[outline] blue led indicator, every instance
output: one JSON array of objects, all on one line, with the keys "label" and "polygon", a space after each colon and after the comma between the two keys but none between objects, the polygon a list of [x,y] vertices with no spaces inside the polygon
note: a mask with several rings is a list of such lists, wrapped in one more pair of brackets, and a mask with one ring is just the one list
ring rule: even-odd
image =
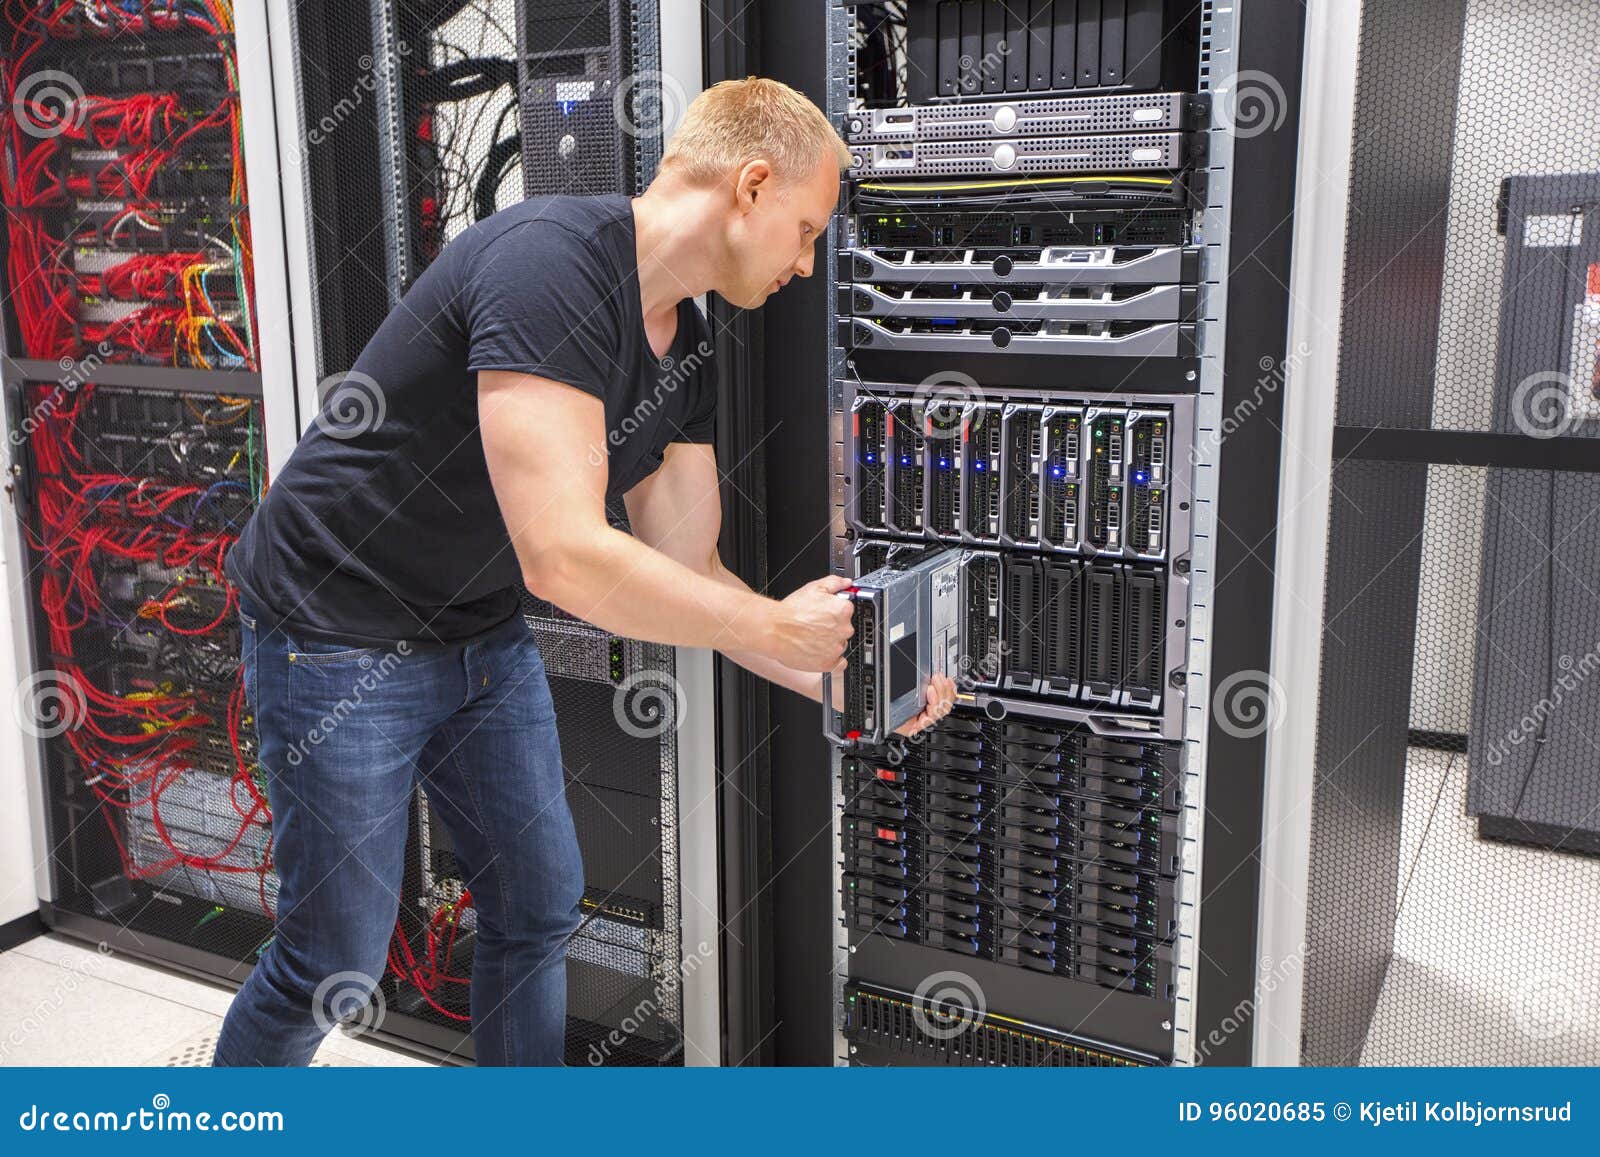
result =
[{"label": "blue led indicator", "polygon": [[1133,479],[1136,484],[1143,484],[1147,482],[1149,478],[1148,472],[1143,471],[1138,471],[1134,473]]}]

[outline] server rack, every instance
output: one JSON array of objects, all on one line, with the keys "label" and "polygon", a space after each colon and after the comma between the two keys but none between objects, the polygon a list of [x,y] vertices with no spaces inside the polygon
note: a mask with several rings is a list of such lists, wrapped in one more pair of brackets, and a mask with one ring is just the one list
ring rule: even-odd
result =
[{"label": "server rack", "polygon": [[15,569],[10,604],[24,679],[30,819],[41,860],[35,885],[48,926],[196,971],[238,979],[268,935],[276,880],[265,821],[270,803],[258,771],[238,674],[234,592],[221,575],[221,559],[271,471],[285,459],[296,429],[285,276],[270,260],[257,267],[251,253],[282,250],[270,75],[262,58],[238,48],[262,35],[260,11],[219,0],[178,20],[169,4],[19,6],[6,17],[8,216],[3,380],[14,515],[4,520],[5,552]]},{"label": "server rack", "polygon": [[[394,301],[457,230],[525,193],[636,191],[653,175],[665,121],[644,121],[623,141],[618,125],[645,94],[619,88],[624,78],[649,76],[662,86],[662,55],[698,76],[698,58],[684,49],[700,25],[692,5],[672,3],[667,44],[657,3],[552,6],[511,0],[454,0],[422,6],[374,0],[369,17],[277,5],[298,65],[281,88],[305,94],[293,114],[303,142],[316,132],[328,147],[307,151],[305,245],[290,247],[313,349],[301,350],[302,382],[336,383]],[[544,656],[557,708],[572,807],[586,866],[585,921],[570,948],[568,1064],[707,1064],[721,1057],[714,1016],[720,959],[714,909],[684,898],[715,896],[715,842],[707,853],[697,823],[710,823],[711,813],[698,807],[713,776],[710,746],[714,694],[707,656],[613,637],[529,596],[523,608]],[[399,933],[417,960],[454,937],[451,970],[460,976],[470,958],[473,916],[456,906],[461,887],[444,834],[420,791],[414,807]],[[392,975],[383,980],[387,1031],[455,1056],[469,1056],[465,986],[435,985]],[[345,179],[365,180],[374,168],[386,208],[381,229],[340,213]],[[348,89],[314,75],[324,64],[332,67]],[[368,94],[350,110],[349,91]],[[674,93],[695,87],[673,79]]]},{"label": "server rack", "polygon": [[[244,112],[234,151],[248,153],[249,210],[258,252],[249,362],[228,370],[146,364],[80,347],[22,348],[15,313],[7,313],[5,380],[21,525],[7,527],[10,558],[42,537],[31,502],[61,456],[41,455],[27,429],[108,432],[94,443],[133,448],[143,436],[155,447],[190,409],[222,405],[219,419],[236,420],[242,446],[194,440],[193,460],[215,486],[234,481],[212,458],[250,464],[249,488],[286,460],[295,440],[391,306],[457,230],[522,195],[523,120],[539,125],[519,78],[554,35],[547,7],[506,0],[448,0],[426,5],[375,2],[360,12],[274,2],[241,7],[237,80],[222,94]],[[530,628],[542,637],[572,767],[569,789],[591,875],[587,921],[568,956],[573,1009],[567,1059],[576,1064],[705,1064],[719,1061],[715,840],[700,835],[713,813],[698,806],[713,789],[711,670],[707,656],[608,637],[549,608],[530,605]],[[59,850],[38,886],[52,925],[219,979],[241,980],[270,933],[273,887],[265,794],[254,765],[248,715],[224,684],[234,670],[225,644],[212,648],[219,705],[194,726],[197,771],[158,781],[161,823],[127,821],[120,879],[113,850],[89,846],[84,818],[100,825],[91,773],[72,778],[76,749],[55,733],[42,740],[34,817],[39,846]],[[415,802],[394,960],[449,944],[454,954],[437,975],[461,974],[470,960],[473,924],[443,831],[420,792]],[[401,967],[380,981],[381,1034],[452,1057],[470,1056],[463,992]],[[80,46],[102,74],[123,46],[135,58],[167,31],[170,4],[67,6],[62,40]],[[656,4],[623,5],[617,68],[659,75],[663,55],[688,78],[699,78],[698,11],[671,0],[671,31],[663,45]],[[53,622],[27,590],[13,598],[19,618],[36,626],[24,670],[46,672]],[[635,133],[628,180],[647,180],[660,148],[660,127]],[[254,801],[235,841],[217,837],[237,805],[212,763]],[[186,588],[187,600],[202,611],[230,605],[231,593],[215,574],[205,590]],[[68,202],[47,212],[99,229],[104,206]],[[156,577],[145,569],[118,581],[117,597],[146,599]],[[165,844],[225,851],[162,863]],[[242,216],[247,198],[223,182],[223,207]],[[50,400],[56,394],[94,400],[79,416]],[[38,115],[49,130],[71,105],[43,104]],[[192,164],[171,181],[203,182],[207,174]],[[154,735],[181,724],[160,716],[150,725]],[[116,456],[98,468],[126,471],[131,464]],[[692,826],[680,849],[679,807]],[[172,610],[173,634],[193,625]],[[90,176],[128,180],[124,167]],[[153,643],[133,653],[153,666]],[[245,514],[228,507],[226,530]],[[374,229],[369,206],[385,209]],[[201,67],[195,86],[215,80]]]},{"label": "server rack", "polygon": [[[1151,101],[1151,115],[1176,115],[1184,190],[1170,177],[1115,183],[1079,168],[1073,140],[1046,141],[1056,173],[1028,172],[1076,200],[1081,220],[1046,220],[1061,202],[999,203],[992,182],[1041,150],[998,147],[1040,108],[1104,116],[1089,133],[1127,133],[1125,92],[1006,75],[973,93],[919,100],[904,79],[917,65],[915,5],[830,3],[821,22],[763,11],[762,42],[814,46],[828,65],[823,73],[772,61],[773,72],[822,96],[859,157],[831,237],[837,256],[820,301],[773,306],[833,335],[826,422],[805,418],[788,401],[816,360],[797,351],[769,352],[767,398],[809,443],[768,447],[792,479],[827,488],[831,513],[828,562],[847,575],[914,541],[949,541],[978,571],[995,566],[1008,581],[998,599],[974,598],[969,615],[1002,607],[1000,671],[971,671],[954,717],[894,767],[861,751],[833,755],[832,855],[807,856],[804,844],[819,814],[809,792],[790,787],[778,805],[805,817],[775,829],[774,857],[804,878],[778,888],[779,952],[817,967],[810,937],[829,929],[828,987],[779,966],[779,1016],[828,1025],[779,1033],[779,1058],[846,1063],[1193,1063],[1239,1056],[1196,1041],[1252,992],[1253,969],[1210,967],[1198,951],[1200,939],[1236,964],[1250,952],[1255,903],[1218,911],[1202,932],[1203,868],[1225,895],[1249,886],[1250,837],[1205,822],[1203,811],[1260,823],[1261,746],[1216,729],[1211,689],[1241,669],[1266,670],[1263,634],[1218,661],[1210,624],[1239,598],[1261,596],[1258,571],[1226,590],[1215,580],[1239,563],[1215,521],[1226,503],[1270,543],[1271,523],[1240,491],[1274,484],[1276,444],[1224,457],[1215,433],[1249,366],[1282,348],[1268,308],[1259,318],[1230,319],[1227,303],[1243,287],[1230,258],[1240,159],[1263,164],[1293,153],[1293,130],[1274,142],[1234,134],[1234,65],[1271,60],[1276,76],[1293,75],[1301,30],[1294,16],[1206,4],[1166,6],[1162,19],[1178,21],[1159,74],[1177,99]],[[1169,509],[1189,517],[1152,548],[1149,502],[1105,516],[1123,541],[1077,526],[1065,548],[1065,461],[1032,432],[1065,434],[1067,418],[1103,414],[1137,426],[1150,412],[1185,430]],[[1131,707],[1126,686],[1085,666],[1091,635],[1061,630],[1093,599],[1120,609],[1137,578],[1136,602],[1172,591],[1150,635],[1164,643],[1160,692],[1181,704],[1167,720]],[[1120,838],[1098,823],[1133,762],[1166,785],[1117,820],[1150,822],[1149,846],[1171,848],[1121,876],[1104,876]],[[951,492],[963,500],[990,454],[1002,468],[995,521],[945,518]],[[968,435],[930,451],[928,416],[997,413],[999,446]],[[999,889],[1032,888],[1054,866],[1055,918],[1008,919]],[[1003,608],[1013,592],[1054,591],[1067,612],[1035,631]],[[856,428],[873,429],[881,402],[887,469],[878,475],[857,451]],[[1075,228],[1050,243],[983,235],[998,215],[1003,229]],[[815,744],[774,765],[774,790],[786,772],[827,754]],[[1160,935],[1117,933],[1116,920],[1170,920]],[[981,178],[961,159],[947,178],[927,158],[988,156]],[[817,556],[789,537],[773,544],[790,568]],[[949,183],[942,199],[905,196],[914,181]],[[822,478],[802,464],[820,442],[831,450]],[[1218,747],[1230,758],[1222,787],[1206,771]],[[981,29],[990,5],[927,5],[974,12]],[[1094,783],[1072,778],[1086,760],[1103,773]],[[1139,529],[1148,559],[1126,544],[1130,525]],[[821,921],[811,895],[836,897]],[[1287,251],[1269,245],[1273,268],[1286,269]],[[1249,220],[1238,230],[1252,246],[1262,240]],[[1127,650],[1111,645],[1101,658],[1126,662]],[[1081,480],[1071,509],[1089,512]],[[805,717],[783,708],[786,730]],[[785,909],[805,930],[782,928]],[[936,470],[960,471],[954,488]],[[926,147],[959,139],[959,151]]]}]

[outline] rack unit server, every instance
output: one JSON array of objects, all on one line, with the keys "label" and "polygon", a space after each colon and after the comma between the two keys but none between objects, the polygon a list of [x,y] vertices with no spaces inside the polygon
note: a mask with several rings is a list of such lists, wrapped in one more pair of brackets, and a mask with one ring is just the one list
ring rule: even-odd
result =
[{"label": "rack unit server", "polygon": [[960,691],[956,712],[897,761],[871,748],[834,754],[838,846],[837,1057],[850,1064],[1187,1064],[1197,863],[1191,820],[1203,786],[1203,749],[1192,741],[1206,712],[1185,690],[1206,656],[1192,644],[1194,542],[1208,525],[1197,408],[1221,389],[1214,360],[1222,338],[1207,296],[1220,292],[1219,248],[1201,227],[1229,172],[1212,152],[1209,77],[1199,56],[1234,35],[1231,13],[1203,5],[1117,4],[832,3],[830,105],[855,158],[834,229],[833,291],[836,569],[854,575],[941,543],[959,553]]}]

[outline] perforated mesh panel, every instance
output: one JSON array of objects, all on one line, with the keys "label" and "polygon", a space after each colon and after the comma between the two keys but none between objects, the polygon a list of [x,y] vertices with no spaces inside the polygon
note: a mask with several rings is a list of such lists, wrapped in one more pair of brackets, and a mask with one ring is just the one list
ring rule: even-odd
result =
[{"label": "perforated mesh panel", "polygon": [[1600,602],[1600,458],[1594,451],[1600,296],[1600,144],[1592,131],[1600,10],[1551,0],[1505,5],[1474,0],[1380,1],[1363,6],[1343,307],[1313,822],[1302,1054],[1308,1064],[1592,1064],[1600,1062],[1600,859],[1600,779],[1594,757],[1600,730]]}]

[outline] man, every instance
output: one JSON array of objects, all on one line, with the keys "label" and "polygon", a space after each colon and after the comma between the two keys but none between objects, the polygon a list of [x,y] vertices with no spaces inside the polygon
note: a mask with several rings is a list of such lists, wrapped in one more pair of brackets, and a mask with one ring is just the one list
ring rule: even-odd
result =
[{"label": "man", "polygon": [[[554,711],[540,655],[519,613],[519,585],[610,632],[666,644],[715,648],[776,684],[820,698],[820,673],[838,668],[851,629],[843,579],[825,576],[777,602],[754,593],[721,565],[716,549],[720,522],[709,329],[691,298],[712,290],[739,307],[755,308],[795,276],[809,276],[850,156],[823,114],[797,92],[767,79],[720,83],[693,102],[645,195],[533,199],[472,226],[446,248],[376,333],[229,553],[227,571],[240,590],[245,676],[271,799],[279,893],[275,936],[231,1006],[216,1049],[216,1064],[307,1064],[331,1022],[361,1006],[382,973],[397,911],[410,798],[419,781],[448,827],[478,914],[470,993],[474,1044],[479,1064],[561,1064],[565,1016],[565,943],[578,924],[583,874],[564,788]],[[939,677],[911,733],[947,714],[956,688]],[[624,498],[633,536],[607,524],[606,499]]]}]

